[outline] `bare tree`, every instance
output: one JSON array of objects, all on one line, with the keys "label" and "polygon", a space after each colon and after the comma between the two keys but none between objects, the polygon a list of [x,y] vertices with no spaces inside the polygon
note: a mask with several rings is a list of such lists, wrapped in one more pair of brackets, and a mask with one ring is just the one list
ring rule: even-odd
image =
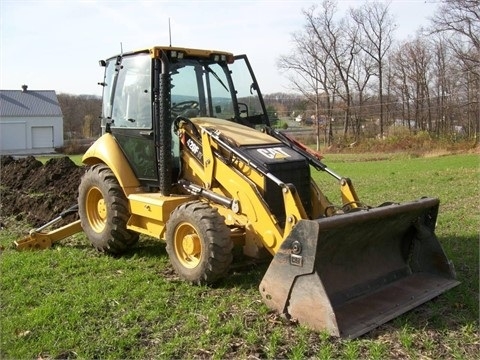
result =
[{"label": "bare tree", "polygon": [[101,135],[101,129],[99,116],[101,112],[101,99],[95,96],[83,95],[60,94],[57,96],[64,118],[64,134],[66,139],[78,139],[85,136],[85,122],[88,118],[89,126],[88,135],[95,137]]},{"label": "bare tree", "polygon": [[379,117],[380,134],[384,134],[391,117],[395,125],[399,117],[411,131],[423,130],[439,136],[463,133],[479,142],[480,124],[480,0],[441,0],[441,5],[433,18],[428,34],[418,32],[415,38],[402,44],[394,50],[393,36],[396,25],[389,11],[389,4],[380,1],[363,3],[359,8],[350,10],[346,17],[337,12],[337,0],[323,0],[319,5],[303,11],[306,20],[302,30],[292,36],[296,47],[291,55],[280,58],[278,66],[290,72],[292,84],[315,106],[317,117],[320,111],[332,118],[339,113],[344,113],[343,136],[352,128],[354,136],[358,139],[362,122],[368,117]]},{"label": "bare tree", "polygon": [[[277,66],[281,69],[290,71],[289,79],[295,89],[304,95],[315,107],[315,116],[317,123],[317,149],[319,146],[319,121],[321,117],[320,111],[329,125],[328,137],[327,134],[327,122],[324,129],[325,142],[330,144],[332,135],[330,124],[330,120],[332,116],[332,111],[335,101],[335,95],[338,89],[337,80],[337,70],[330,54],[334,51],[332,43],[325,42],[322,44],[319,40],[316,32],[312,27],[311,21],[307,21],[304,30],[293,34],[292,39],[295,45],[291,54],[282,56],[278,59]],[[307,19],[313,19],[316,8],[313,7],[303,12]],[[332,3],[328,2],[328,6]]]},{"label": "bare tree", "polygon": [[358,9],[351,9],[350,13],[353,19],[359,26],[364,36],[364,40],[358,44],[377,64],[378,89],[378,93],[380,104],[380,131],[383,135],[384,120],[383,99],[383,80],[384,60],[393,42],[393,33],[396,27],[394,20],[389,11],[389,4],[382,2],[368,2]]},{"label": "bare tree", "polygon": [[341,83],[341,86],[335,85],[340,91],[336,92],[343,101],[344,119],[344,125],[343,136],[345,137],[348,131],[351,112],[351,107],[352,95],[350,87],[350,78],[355,57],[358,53],[357,41],[356,37],[358,32],[351,29],[347,18],[343,18],[338,21],[334,18],[338,7],[336,1],[324,0],[321,4],[320,9],[317,13],[313,7],[310,11],[304,13],[306,17],[307,28],[313,35],[322,51],[331,62]]},{"label": "bare tree", "polygon": [[447,38],[451,47],[463,61],[475,63],[478,67],[480,63],[480,0],[443,0],[439,9],[431,19],[432,23],[432,28],[431,32],[440,33],[448,33],[453,36]]},{"label": "bare tree", "polygon": [[479,141],[480,125],[480,0],[443,0],[439,9],[431,19],[432,23],[431,33],[440,33],[445,35],[445,40],[448,45],[455,53],[458,59],[462,62],[466,88],[466,97],[464,105],[468,108],[467,119],[468,117],[468,129],[473,128],[474,135],[477,145]]},{"label": "bare tree", "polygon": [[295,46],[293,50],[290,54],[280,56],[277,62],[278,68],[283,70],[290,71],[289,79],[295,90],[299,92],[311,102],[316,103],[320,91],[326,89],[326,72],[321,70],[322,62],[318,60],[317,51],[314,40],[308,32],[299,32],[291,35]]},{"label": "bare tree", "polygon": [[412,126],[411,103],[412,97],[409,79],[409,68],[408,70],[409,61],[407,60],[406,51],[407,44],[401,44],[393,54],[390,61],[393,71],[393,79],[392,79],[394,91],[401,103],[401,117],[403,122],[402,125],[407,126],[410,131]]},{"label": "bare tree", "polygon": [[402,106],[402,117],[410,129],[416,130],[433,131],[437,123],[432,121],[432,99],[431,94],[433,71],[432,62],[432,52],[424,38],[418,37],[413,40],[404,43],[396,49],[395,53],[392,57],[393,77],[394,87],[398,96],[401,98]]},{"label": "bare tree", "polygon": [[[350,78],[354,92],[352,99],[352,111],[354,122],[352,125],[355,140],[359,139],[362,121],[366,115],[366,112],[364,108],[365,104],[369,97],[367,92],[370,81],[375,72],[375,65],[372,58],[364,52],[355,51],[356,55],[353,60],[352,70],[350,74]],[[358,27],[354,25],[350,27],[351,41],[355,44],[361,43],[361,33],[358,32]]]},{"label": "bare tree", "polygon": [[452,54],[452,52],[447,45],[443,36],[438,36],[434,37],[429,37],[432,56],[432,89],[434,108],[432,109],[436,123],[436,136],[449,133],[454,129],[454,122],[456,107],[456,102],[452,101],[458,92],[458,73],[461,72]]}]

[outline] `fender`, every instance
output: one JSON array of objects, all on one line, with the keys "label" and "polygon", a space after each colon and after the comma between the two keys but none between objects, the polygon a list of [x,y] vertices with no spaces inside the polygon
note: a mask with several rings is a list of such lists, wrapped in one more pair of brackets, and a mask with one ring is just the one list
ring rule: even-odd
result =
[{"label": "fender", "polygon": [[91,145],[82,158],[82,162],[87,165],[92,165],[100,163],[104,163],[111,169],[123,190],[126,196],[139,191],[140,183],[134,173],[122,151],[112,135],[108,133],[105,133]]}]

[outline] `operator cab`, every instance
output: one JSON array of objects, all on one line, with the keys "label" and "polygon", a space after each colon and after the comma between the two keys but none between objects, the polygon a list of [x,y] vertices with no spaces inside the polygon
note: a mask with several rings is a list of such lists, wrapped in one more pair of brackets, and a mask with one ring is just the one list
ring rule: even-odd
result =
[{"label": "operator cab", "polygon": [[[150,49],[123,54],[99,63],[106,68],[103,85],[102,130],[114,136],[136,175],[143,185],[155,187],[169,168],[178,174],[179,167],[180,149],[177,136],[172,133],[172,125],[175,119],[180,116],[189,118],[206,117],[227,120],[255,128],[262,128],[270,125],[263,100],[256,80],[246,55],[235,56],[230,53],[167,47],[155,47]],[[171,163],[166,159],[165,151],[171,155]]]}]

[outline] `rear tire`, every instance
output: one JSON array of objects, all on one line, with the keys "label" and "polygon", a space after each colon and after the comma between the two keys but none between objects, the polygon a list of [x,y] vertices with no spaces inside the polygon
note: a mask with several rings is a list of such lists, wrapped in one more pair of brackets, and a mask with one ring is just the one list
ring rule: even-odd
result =
[{"label": "rear tire", "polygon": [[127,222],[130,216],[128,202],[126,197],[113,172],[104,164],[97,164],[89,168],[82,178],[79,188],[79,195],[78,199],[79,209],[79,214],[82,227],[92,244],[97,250],[114,254],[118,254],[123,252],[128,248],[132,246],[138,241],[139,235],[133,231],[127,230]]},{"label": "rear tire", "polygon": [[229,229],[226,225],[223,217],[219,214],[217,209],[199,201],[194,201],[181,205],[173,211],[166,225],[166,249],[173,267],[179,276],[186,280],[196,284],[211,284],[223,277],[227,274],[233,259],[232,251],[233,243],[230,237]]}]

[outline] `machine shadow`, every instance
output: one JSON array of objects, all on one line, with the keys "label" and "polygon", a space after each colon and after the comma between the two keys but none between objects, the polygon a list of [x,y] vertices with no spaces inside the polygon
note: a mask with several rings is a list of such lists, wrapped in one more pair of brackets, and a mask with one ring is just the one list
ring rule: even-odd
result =
[{"label": "machine shadow", "polygon": [[[212,288],[226,288],[224,289],[234,288],[249,289],[258,287],[258,286],[270,263],[271,257],[263,260],[254,260],[247,258],[240,253],[240,249],[235,249],[234,254],[234,258],[230,269],[226,277],[211,285]],[[147,237],[141,236],[138,244],[131,248],[121,255],[111,255],[120,258],[134,258],[138,257],[145,258],[151,258],[168,259],[168,255],[166,251],[166,246],[163,241]],[[173,269],[169,263],[167,266],[173,271]]]}]

